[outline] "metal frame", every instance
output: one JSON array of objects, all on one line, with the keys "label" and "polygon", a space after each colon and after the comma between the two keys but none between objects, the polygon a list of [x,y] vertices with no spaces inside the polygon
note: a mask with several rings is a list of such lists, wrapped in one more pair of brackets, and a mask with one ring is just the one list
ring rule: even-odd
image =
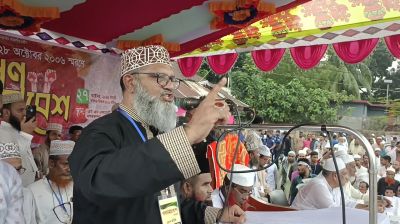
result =
[{"label": "metal frame", "polygon": [[[374,153],[373,149],[367,138],[358,131],[352,129],[344,126],[325,125],[324,127],[327,131],[332,132],[345,132],[353,135],[360,140],[366,150],[367,154],[369,157],[369,219],[369,224],[377,224],[377,176],[376,157]],[[253,124],[251,125],[247,125],[241,128],[248,129],[268,129],[277,130],[275,129],[284,130],[288,130],[296,125],[290,125],[282,124],[284,125],[270,124]],[[303,129],[311,131],[322,131],[323,126],[319,125],[305,125],[296,129]],[[232,129],[239,128],[239,125],[222,125],[215,128],[222,129]]]}]

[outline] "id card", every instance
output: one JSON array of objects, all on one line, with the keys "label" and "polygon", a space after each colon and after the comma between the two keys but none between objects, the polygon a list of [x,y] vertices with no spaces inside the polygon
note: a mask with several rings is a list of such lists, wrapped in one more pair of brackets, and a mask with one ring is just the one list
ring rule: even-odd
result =
[{"label": "id card", "polygon": [[182,223],[180,213],[177,197],[176,196],[168,197],[164,197],[160,196],[158,199],[160,212],[163,224],[180,224]]}]

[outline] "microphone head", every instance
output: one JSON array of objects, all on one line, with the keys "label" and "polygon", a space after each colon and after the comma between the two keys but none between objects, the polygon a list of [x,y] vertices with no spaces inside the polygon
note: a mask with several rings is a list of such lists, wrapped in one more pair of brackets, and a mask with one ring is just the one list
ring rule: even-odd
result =
[{"label": "microphone head", "polygon": [[201,97],[200,99],[191,97],[186,97],[188,98],[176,98],[175,100],[175,104],[176,106],[181,108],[185,110],[191,110],[195,108],[200,104],[203,99]]}]

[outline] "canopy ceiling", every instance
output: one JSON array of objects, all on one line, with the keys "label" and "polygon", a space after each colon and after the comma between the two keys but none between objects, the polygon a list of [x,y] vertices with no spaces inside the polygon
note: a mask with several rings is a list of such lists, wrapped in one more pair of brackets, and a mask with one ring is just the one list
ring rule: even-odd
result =
[{"label": "canopy ceiling", "polygon": [[[235,31],[240,28],[231,26],[220,29],[211,29],[210,24],[214,16],[210,11],[209,7],[211,2],[216,2],[216,0],[182,0],[168,1],[162,0],[142,1],[120,0],[67,0],[8,0],[7,2],[19,2],[28,6],[37,7],[57,7],[60,12],[59,18],[43,23],[42,27],[45,33],[53,33],[52,39],[56,39],[60,36],[65,37],[69,36],[85,40],[104,44],[110,48],[116,46],[118,40],[129,40],[144,41],[157,35],[162,38],[162,42],[178,44],[178,46],[172,54],[177,55],[189,52],[208,43]],[[268,0],[263,2],[274,4],[274,11],[278,12],[298,5],[309,0]],[[88,47],[85,45],[78,45],[81,47]],[[257,1],[246,1],[249,2],[259,2]]]}]

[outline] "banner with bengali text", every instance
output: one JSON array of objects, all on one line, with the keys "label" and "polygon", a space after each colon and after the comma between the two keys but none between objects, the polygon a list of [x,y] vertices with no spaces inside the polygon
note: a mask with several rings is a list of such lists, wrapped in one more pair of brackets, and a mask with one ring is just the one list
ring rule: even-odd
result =
[{"label": "banner with bengali text", "polygon": [[79,50],[74,50],[58,46],[0,34],[0,79],[4,84],[4,94],[19,93],[24,96],[27,104],[36,105],[38,126],[33,142],[37,144],[44,142],[45,128],[49,122],[61,123],[63,127],[63,133],[66,139],[69,126],[76,124],[84,127],[93,120],[111,112],[111,107],[122,99],[119,83],[120,58],[116,55],[108,55]]}]

